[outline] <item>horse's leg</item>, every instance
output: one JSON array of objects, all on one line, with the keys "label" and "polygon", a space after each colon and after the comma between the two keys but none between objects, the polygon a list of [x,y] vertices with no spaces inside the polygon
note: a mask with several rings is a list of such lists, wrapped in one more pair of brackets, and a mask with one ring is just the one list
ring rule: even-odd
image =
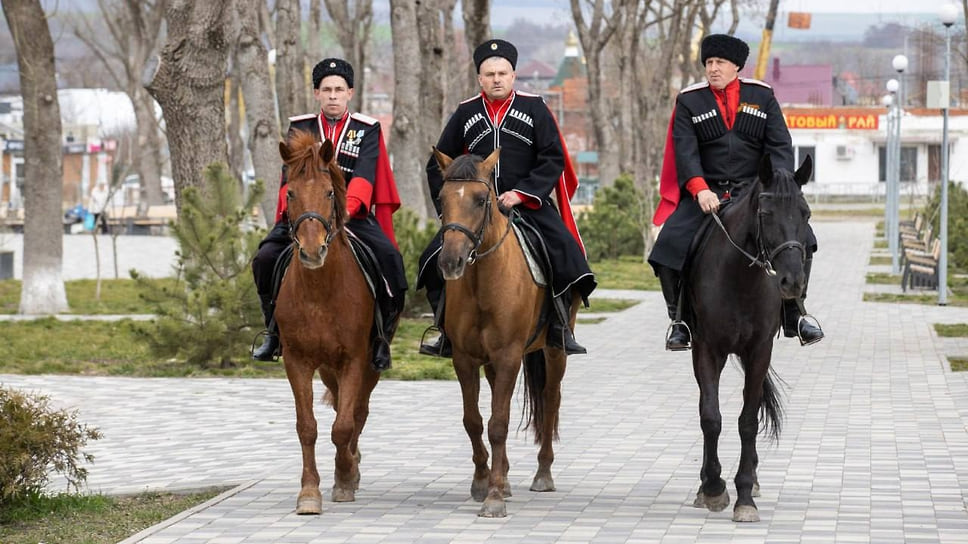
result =
[{"label": "horse's leg", "polygon": [[334,482],[332,490],[332,501],[337,502],[351,502],[355,500],[355,491],[359,477],[357,453],[353,445],[353,438],[358,435],[356,409],[362,383],[361,365],[370,364],[364,358],[358,358],[346,365],[343,373],[339,378],[339,392],[336,409],[336,415],[331,432],[331,438],[336,450],[335,459]]},{"label": "horse's leg", "polygon": [[695,507],[704,507],[715,512],[723,511],[730,501],[725,482],[721,476],[722,469],[718,456],[718,440],[721,433],[722,421],[718,398],[720,374],[725,362],[725,357],[716,357],[703,343],[695,343],[693,349],[694,372],[700,389],[700,419],[704,440],[703,463],[700,475],[701,484],[694,503]]},{"label": "horse's leg", "polygon": [[[512,496],[512,493],[508,478],[509,464],[506,453],[506,449],[505,449],[502,466],[505,466],[505,485],[503,490],[503,494],[505,498]],[[485,365],[483,368],[485,376],[492,391],[494,390],[494,386],[495,374],[493,365]],[[486,481],[483,492],[486,496],[487,483]]]},{"label": "horse's leg", "polygon": [[493,454],[488,493],[479,515],[483,517],[506,517],[505,489],[508,485],[507,475],[509,469],[506,451],[506,444],[510,415],[510,406],[515,384],[520,368],[520,357],[491,361],[495,368],[492,389],[491,415],[488,425],[488,436]]},{"label": "horse's leg", "polygon": [[471,497],[478,502],[482,502],[486,497],[490,471],[488,465],[488,452],[483,441],[483,420],[478,406],[480,389],[480,380],[479,367],[467,361],[462,355],[455,353],[454,362],[454,367],[461,389],[463,404],[463,425],[472,445],[472,458],[475,468],[471,488]]},{"label": "horse's leg", "polygon": [[565,373],[566,357],[562,350],[552,349],[544,349],[545,380],[543,389],[540,393],[543,399],[543,412],[541,416],[540,447],[538,454],[538,468],[530,489],[539,492],[547,492],[556,490],[551,470],[554,459],[554,453],[553,444],[557,428],[561,398],[561,382]]},{"label": "horse's leg", "polygon": [[359,490],[360,472],[359,467],[362,457],[359,447],[359,440],[368,418],[370,397],[379,379],[379,374],[372,372],[364,372],[363,382],[355,412],[355,432],[351,441],[351,450],[353,453],[356,464],[354,482],[354,490]]},{"label": "horse's leg", "polygon": [[322,499],[319,489],[320,480],[315,460],[315,445],[317,437],[317,424],[313,411],[313,381],[315,370],[308,361],[298,360],[292,353],[285,358],[285,369],[294,397],[296,412],[296,428],[302,451],[302,462],[301,489],[297,499],[296,514],[320,514]]},{"label": "horse's leg", "polygon": [[763,395],[763,383],[768,373],[771,356],[771,346],[765,349],[761,347],[746,357],[745,362],[744,404],[739,419],[739,431],[741,442],[741,454],[738,470],[734,480],[737,492],[737,499],[734,507],[733,522],[755,522],[760,520],[757,507],[753,499],[753,490],[756,483],[756,467],[758,460],[756,449],[756,438],[758,431],[758,415]]}]

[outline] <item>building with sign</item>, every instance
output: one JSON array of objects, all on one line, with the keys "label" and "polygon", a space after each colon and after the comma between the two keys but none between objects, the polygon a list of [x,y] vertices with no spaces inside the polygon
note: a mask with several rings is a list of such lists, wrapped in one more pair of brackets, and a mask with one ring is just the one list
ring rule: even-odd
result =
[{"label": "building with sign", "polygon": [[[784,107],[784,113],[792,137],[798,164],[807,154],[814,158],[814,182],[805,186],[804,191],[815,195],[845,194],[879,196],[884,194],[886,174],[887,110],[883,107],[802,108]],[[901,125],[901,191],[905,194],[924,195],[941,179],[941,166],[942,117],[940,111],[921,108],[905,110]],[[968,181],[968,109],[950,110],[949,129],[950,161],[950,178],[955,181]]]}]

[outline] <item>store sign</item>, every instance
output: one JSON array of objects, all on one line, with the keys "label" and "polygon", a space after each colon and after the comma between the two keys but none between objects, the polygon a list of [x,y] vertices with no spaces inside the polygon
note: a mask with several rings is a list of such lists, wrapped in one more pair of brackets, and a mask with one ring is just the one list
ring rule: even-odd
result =
[{"label": "store sign", "polygon": [[843,115],[818,113],[816,114],[799,114],[785,115],[786,122],[789,129],[836,129],[859,130],[877,130],[879,125],[879,117],[874,114],[855,114]]},{"label": "store sign", "polygon": [[9,152],[22,151],[24,150],[24,144],[23,140],[5,140],[5,150]]}]

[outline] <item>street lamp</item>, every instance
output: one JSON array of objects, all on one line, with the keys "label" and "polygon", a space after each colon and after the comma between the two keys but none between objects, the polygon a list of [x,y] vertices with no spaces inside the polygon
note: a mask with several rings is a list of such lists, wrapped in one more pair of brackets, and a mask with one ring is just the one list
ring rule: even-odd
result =
[{"label": "street lamp", "polygon": [[885,223],[884,230],[890,252],[893,258],[895,251],[892,241],[900,235],[895,230],[895,224],[892,220],[893,216],[896,178],[895,171],[895,128],[897,114],[896,110],[897,106],[896,94],[899,88],[899,80],[891,78],[886,84],[886,89],[890,94],[885,97],[888,106],[887,121],[887,129],[885,156]]},{"label": "street lamp", "polygon": [[892,256],[892,270],[894,274],[900,274],[899,251],[899,213],[901,149],[901,122],[903,115],[903,105],[904,101],[903,88],[903,73],[908,65],[908,58],[903,55],[896,55],[892,60],[892,67],[899,73],[898,82],[897,98],[895,110],[896,116],[894,127],[896,135],[894,141],[895,152],[893,156],[894,162],[894,171],[891,201],[891,216],[890,220],[891,226],[891,237],[889,243]]},{"label": "street lamp", "polygon": [[941,158],[941,182],[940,239],[941,244],[938,265],[938,305],[947,305],[947,264],[948,242],[948,194],[949,172],[948,129],[950,99],[950,30],[958,15],[958,7],[949,3],[943,6],[940,13],[940,19],[945,28],[945,40],[946,46],[944,64],[945,68],[942,103],[943,122]]}]

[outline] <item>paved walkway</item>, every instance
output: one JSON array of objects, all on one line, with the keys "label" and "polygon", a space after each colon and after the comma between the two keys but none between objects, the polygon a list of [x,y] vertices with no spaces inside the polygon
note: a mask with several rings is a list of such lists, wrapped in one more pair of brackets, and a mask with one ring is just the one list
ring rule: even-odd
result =
[{"label": "paved walkway", "polygon": [[[478,519],[479,505],[470,499],[471,451],[462,426],[457,382],[382,382],[373,394],[370,420],[362,438],[362,480],[356,503],[325,503],[321,517],[301,517],[293,514],[300,467],[291,396],[285,380],[112,378],[0,376],[2,383],[50,394],[58,403],[79,409],[81,421],[101,428],[105,437],[88,445],[97,460],[90,469],[89,488],[107,493],[128,493],[149,489],[184,490],[233,484],[233,490],[125,541],[149,544],[243,543],[646,542],[968,542],[968,373],[951,373],[944,354],[966,355],[962,345],[936,338],[930,323],[968,323],[968,308],[864,303],[862,299],[874,233],[873,223],[816,223],[822,249],[816,259],[809,309],[823,319],[827,339],[804,349],[791,340],[777,341],[774,366],[786,384],[786,424],[777,446],[760,445],[761,523],[733,524],[730,509],[717,514],[691,507],[701,461],[698,397],[688,354],[663,352],[664,313],[658,292],[602,292],[602,296],[631,296],[644,302],[594,325],[581,324],[577,334],[592,355],[571,358],[564,385],[560,440],[553,469],[558,491],[539,494],[527,490],[536,466],[536,447],[520,432],[509,440],[511,497],[506,519]],[[725,474],[730,482],[737,466],[739,444],[736,423],[741,401],[741,372],[729,363],[722,384],[724,427],[720,450]],[[320,405],[319,461],[325,500],[332,482],[333,458],[327,432],[333,413]]]}]

